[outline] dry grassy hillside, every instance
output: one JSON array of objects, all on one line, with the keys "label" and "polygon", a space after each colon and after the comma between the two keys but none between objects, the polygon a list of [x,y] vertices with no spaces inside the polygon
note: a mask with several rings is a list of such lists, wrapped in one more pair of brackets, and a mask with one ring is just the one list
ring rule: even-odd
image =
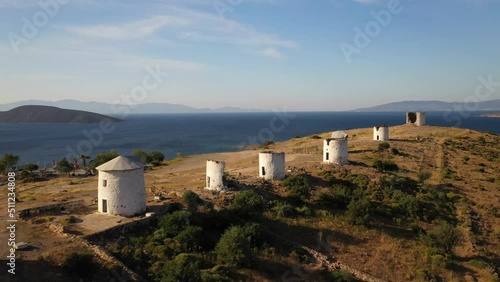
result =
[{"label": "dry grassy hillside", "polygon": [[[498,274],[500,262],[500,136],[466,129],[435,127],[396,126],[390,128],[390,149],[379,149],[380,142],[372,140],[372,129],[355,129],[346,131],[349,135],[349,165],[337,166],[322,164],[322,139],[329,137],[330,133],[298,138],[270,145],[267,149],[286,152],[286,164],[290,175],[303,175],[311,185],[311,197],[302,201],[290,198],[290,188],[280,181],[271,183],[258,179],[258,148],[251,148],[242,152],[196,155],[168,162],[145,173],[149,207],[152,211],[160,209],[167,203],[179,201],[187,190],[195,191],[206,203],[195,212],[206,213],[208,209],[221,210],[229,206],[242,189],[254,189],[264,200],[266,207],[258,222],[262,228],[286,239],[316,250],[336,260],[386,281],[499,281]],[[97,207],[92,201],[97,195],[97,177],[76,178],[62,177],[43,182],[18,183],[18,209],[77,199],[85,199],[86,207],[72,214],[78,219],[75,223],[67,223],[68,215],[41,216],[19,222],[18,241],[30,242],[35,250],[19,252],[21,259],[27,263],[18,270],[27,282],[38,271],[53,281],[66,281],[67,275],[60,266],[66,256],[75,250],[85,247],[63,235],[56,235],[47,229],[51,222],[66,221],[69,232],[78,235],[87,235],[114,225],[133,220],[95,214]],[[292,277],[309,281],[321,281],[324,276],[324,267],[301,250],[292,247],[269,244],[260,247],[253,266],[230,269],[232,276],[244,281],[282,281],[283,273],[292,273]],[[449,221],[461,233],[461,239],[450,254],[445,254],[426,244],[419,234],[430,234],[442,221]],[[233,191],[217,194],[204,190],[205,176],[205,163],[207,159],[226,160],[226,171]],[[341,192],[355,199],[364,188],[370,201],[378,203],[368,223],[354,224],[347,204],[342,206]],[[371,166],[377,160],[393,162],[399,167],[398,171],[381,171]],[[418,202],[419,208],[411,213],[401,210],[404,196]],[[110,242],[102,244],[112,252],[120,252],[110,237]],[[109,281],[108,267],[101,261],[101,276]],[[283,212],[286,205],[291,206],[291,217]],[[2,229],[0,240],[5,241],[8,234]],[[0,200],[7,202],[3,193]],[[155,200],[155,196],[161,196],[162,200]],[[0,220],[6,219],[2,213]]]}]

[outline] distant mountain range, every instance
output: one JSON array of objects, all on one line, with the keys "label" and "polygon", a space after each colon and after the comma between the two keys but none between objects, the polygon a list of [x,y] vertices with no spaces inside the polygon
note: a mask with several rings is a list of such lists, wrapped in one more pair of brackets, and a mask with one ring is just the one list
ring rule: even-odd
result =
[{"label": "distant mountain range", "polygon": [[50,106],[28,105],[26,106],[21,106],[8,111],[0,112],[0,123],[98,123],[105,120],[108,120],[112,122],[120,122],[122,120],[99,114],[84,111],[70,110]]},{"label": "distant mountain range", "polygon": [[[0,104],[0,111],[7,111],[21,106],[30,105],[39,105],[52,106],[67,109],[85,111],[107,115],[120,116],[125,113],[129,114],[155,114],[178,113],[230,113],[253,112],[263,112],[263,110],[253,109],[247,109],[235,107],[224,107],[212,109],[206,108],[196,108],[180,104],[160,103],[151,103],[132,105],[118,105],[96,102],[84,102],[70,99],[57,101],[29,100],[5,104]],[[396,102],[380,105],[373,107],[356,109],[351,111],[368,112],[387,112],[398,111],[402,112],[415,111],[446,111],[464,107],[464,103],[436,101],[403,101],[401,102]],[[477,111],[500,111],[500,99],[485,101],[477,102]],[[472,105],[467,104],[467,109]]]},{"label": "distant mountain range", "polygon": [[5,104],[0,104],[0,111],[7,111],[20,106],[31,105],[39,105],[52,106],[67,109],[86,111],[108,115],[121,115],[126,111],[131,114],[154,114],[177,113],[204,113],[219,112],[223,113],[236,112],[261,112],[261,110],[246,109],[234,107],[223,107],[214,109],[204,108],[196,108],[178,104],[160,103],[151,103],[132,105],[115,105],[97,102],[83,102],[75,100],[46,101],[40,100],[26,100],[24,101]]},{"label": "distant mountain range", "polygon": [[500,98],[495,100],[483,101],[479,102],[475,105],[468,103],[447,102],[439,101],[409,101],[395,102],[367,108],[362,108],[353,111],[368,112],[383,112],[400,111],[404,112],[415,111],[445,111],[457,109],[464,109],[470,109],[473,105],[476,111],[496,111],[500,110]]}]

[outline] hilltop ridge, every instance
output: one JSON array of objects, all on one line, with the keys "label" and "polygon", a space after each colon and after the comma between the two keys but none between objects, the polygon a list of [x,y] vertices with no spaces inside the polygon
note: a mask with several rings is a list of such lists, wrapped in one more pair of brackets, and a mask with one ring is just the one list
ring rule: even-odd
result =
[{"label": "hilltop ridge", "polygon": [[50,106],[28,105],[26,106],[21,106],[5,112],[0,112],[0,123],[97,123],[103,121],[120,122],[124,120],[104,115],[83,111],[71,110]]}]

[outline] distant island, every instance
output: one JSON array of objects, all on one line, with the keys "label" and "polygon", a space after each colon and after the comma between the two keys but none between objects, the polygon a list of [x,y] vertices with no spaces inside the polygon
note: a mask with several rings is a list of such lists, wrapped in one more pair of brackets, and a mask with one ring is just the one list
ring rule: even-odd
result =
[{"label": "distant island", "polygon": [[488,114],[484,114],[480,115],[480,117],[484,117],[495,118],[500,118],[500,113],[492,113]]},{"label": "distant island", "polygon": [[90,112],[73,110],[63,109],[51,106],[28,105],[26,106],[21,106],[11,110],[3,112],[0,112],[0,123],[98,123],[102,121],[119,122],[123,121],[123,120],[103,115]]},{"label": "distant island", "polygon": [[[353,111],[366,112],[383,112],[400,111],[402,112],[419,111],[427,112],[432,111],[446,111],[458,109],[468,109],[472,107],[469,103],[447,102],[432,100],[434,101],[406,101],[396,102],[375,106],[376,107],[362,108]],[[500,110],[500,99],[495,99],[497,100],[482,101],[475,104],[474,107],[475,111],[493,111]]]},{"label": "distant island", "polygon": [[56,101],[32,100],[27,100],[4,104],[0,104],[0,111],[7,111],[21,106],[30,105],[36,105],[53,106],[61,108],[84,111],[88,111],[105,115],[121,115],[125,112],[132,114],[161,114],[184,113],[233,113],[262,112],[262,110],[254,109],[247,109],[235,107],[221,107],[212,109],[206,108],[196,108],[180,104],[160,103],[148,103],[133,105],[133,106],[121,104],[112,104],[97,102],[86,102],[69,99]]}]

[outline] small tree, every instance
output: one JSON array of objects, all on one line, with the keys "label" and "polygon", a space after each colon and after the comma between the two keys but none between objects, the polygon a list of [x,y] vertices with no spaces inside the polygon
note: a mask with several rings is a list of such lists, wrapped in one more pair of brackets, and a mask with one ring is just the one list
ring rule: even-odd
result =
[{"label": "small tree", "polygon": [[179,242],[180,245],[183,252],[195,252],[200,250],[200,238],[202,238],[203,230],[201,227],[197,226],[188,226],[185,230],[181,231],[174,239]]},{"label": "small tree", "polygon": [[379,172],[388,171],[398,171],[399,169],[399,168],[395,162],[388,160],[375,160],[373,164],[373,167],[377,169]]},{"label": "small tree", "polygon": [[294,186],[290,188],[289,189],[288,197],[298,200],[307,201],[311,196],[311,188],[308,186]]},{"label": "small tree", "polygon": [[428,238],[423,238],[423,241],[428,243],[433,247],[440,249],[446,253],[452,253],[453,249],[456,245],[461,240],[462,236],[460,232],[452,225],[446,222],[440,224],[435,227],[425,235]]},{"label": "small tree", "polygon": [[299,200],[308,200],[311,196],[311,186],[306,176],[300,175],[292,175],[294,176],[290,176],[283,181],[283,185],[287,187],[289,191],[288,197]]},{"label": "small tree", "polygon": [[161,217],[158,224],[162,230],[163,234],[167,237],[173,237],[177,235],[188,227],[189,225],[191,213],[187,211],[176,211],[171,214],[168,214]]},{"label": "small tree", "polygon": [[160,282],[176,282],[180,281],[191,282],[201,282],[201,274],[200,270],[203,264],[203,259],[199,256],[185,253],[181,253],[173,259],[166,262],[163,271],[163,276]]},{"label": "small tree", "polygon": [[373,220],[374,207],[370,200],[366,198],[362,198],[360,199],[351,201],[348,206],[346,212],[352,224],[361,225],[367,225]]},{"label": "small tree", "polygon": [[151,151],[149,155],[149,156],[151,159],[151,163],[155,166],[159,166],[164,161],[165,157],[166,156],[162,153],[158,151]]},{"label": "small tree", "polygon": [[73,253],[63,262],[63,267],[72,275],[83,278],[92,278],[97,270],[97,267],[94,261],[93,255],[89,253]]},{"label": "small tree", "polygon": [[140,157],[142,163],[146,164],[151,163],[152,159],[148,153],[144,150],[140,149],[135,149],[134,151],[133,149],[132,155],[135,156]]},{"label": "small tree", "polygon": [[231,209],[235,210],[240,216],[245,218],[254,215],[258,215],[263,211],[264,207],[264,203],[261,197],[251,190],[245,190],[234,198],[233,202],[231,206]]},{"label": "small tree", "polygon": [[194,192],[190,190],[188,190],[183,194],[182,199],[183,203],[187,205],[189,209],[193,211],[197,209],[198,206],[202,201],[198,195]]},{"label": "small tree", "polygon": [[233,226],[226,230],[218,243],[215,248],[215,252],[221,260],[231,266],[235,266],[235,267],[248,265],[252,258],[252,251],[250,241],[250,239],[248,238],[244,228],[239,226]]},{"label": "small tree", "polygon": [[82,154],[78,156],[82,161],[83,167],[87,167],[86,160],[90,158],[89,156]]},{"label": "small tree", "polygon": [[63,158],[63,159],[58,162],[57,161],[56,170],[62,173],[65,173],[69,175],[70,172],[73,171],[74,167],[66,158]]},{"label": "small tree", "polygon": [[20,157],[16,155],[12,154],[4,154],[2,158],[0,160],[0,167],[1,167],[3,172],[7,170],[11,170],[12,169],[16,166],[20,159]]},{"label": "small tree", "polygon": [[259,147],[259,148],[264,149],[269,149],[267,148],[275,143],[271,140],[267,140],[263,142]]},{"label": "small tree", "polygon": [[114,150],[113,150],[109,152],[104,152],[97,155],[91,162],[90,167],[94,172],[95,174],[96,170],[95,168],[119,156],[117,152]]},{"label": "small tree", "polygon": [[38,170],[38,168],[39,168],[37,164],[27,164],[23,166],[22,169],[30,172],[31,175],[34,170]]}]

